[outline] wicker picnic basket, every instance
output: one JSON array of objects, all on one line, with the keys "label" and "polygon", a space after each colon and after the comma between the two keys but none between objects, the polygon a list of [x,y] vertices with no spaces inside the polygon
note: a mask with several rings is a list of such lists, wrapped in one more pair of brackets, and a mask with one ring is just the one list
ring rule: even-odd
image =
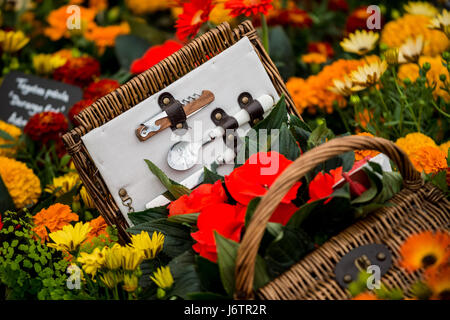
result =
[{"label": "wicker picnic basket", "polygon": [[[427,230],[448,230],[450,221],[450,202],[438,188],[422,180],[420,173],[416,171],[406,154],[393,143],[385,139],[360,136],[350,136],[334,139],[303,154],[281,174],[262,199],[257,208],[245,233],[238,252],[236,271],[236,291],[235,298],[240,299],[288,300],[299,299],[350,299],[349,292],[338,284],[335,273],[335,267],[344,256],[355,248],[370,244],[384,244],[392,255],[392,265],[381,279],[386,286],[400,288],[407,292],[411,284],[421,278],[423,272],[410,273],[399,267],[399,248],[404,240],[412,234]],[[364,149],[376,150],[382,152],[395,162],[403,178],[403,189],[389,201],[391,205],[383,207],[326,242],[280,276],[256,292],[253,291],[253,282],[257,252],[269,218],[289,189],[308,172],[321,163],[335,156],[350,151]]]},{"label": "wicker picnic basket", "polygon": [[120,240],[125,243],[130,239],[126,230],[129,226],[112,197],[106,185],[81,139],[86,134],[95,128],[99,127],[136,105],[150,96],[162,90],[175,81],[231,46],[244,37],[248,37],[260,59],[275,88],[280,95],[284,93],[289,112],[296,114],[295,106],[291,97],[286,88],[283,80],[274,64],[260,42],[256,31],[249,20],[232,29],[228,23],[224,23],[197,38],[172,55],[151,68],[135,77],[114,91],[98,100],[75,117],[80,125],[63,136],[63,140],[82,181],[88,192],[93,199],[97,208],[108,224],[117,226]]}]

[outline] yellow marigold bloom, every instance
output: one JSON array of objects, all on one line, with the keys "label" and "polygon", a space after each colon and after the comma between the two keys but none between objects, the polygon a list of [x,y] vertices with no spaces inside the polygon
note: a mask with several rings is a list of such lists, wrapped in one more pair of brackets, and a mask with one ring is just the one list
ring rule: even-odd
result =
[{"label": "yellow marigold bloom", "polygon": [[0,175],[15,205],[16,209],[21,209],[36,204],[41,194],[41,186],[39,178],[34,174],[32,170],[23,163],[10,158],[0,156]]},{"label": "yellow marigold bloom", "polygon": [[450,25],[450,12],[445,9],[441,13],[432,19],[428,27],[431,29],[439,30],[443,32],[445,32],[449,29],[447,29]]},{"label": "yellow marigold bloom", "polygon": [[164,241],[164,235],[161,233],[155,231],[150,239],[148,232],[142,230],[141,234],[133,235],[131,239],[132,243],[131,245],[135,248],[144,252],[145,256],[145,259],[154,259],[159,252],[163,249]]},{"label": "yellow marigold bloom", "polygon": [[446,142],[441,144],[439,147],[446,155],[448,154],[448,150],[450,147],[450,140]]},{"label": "yellow marigold bloom", "polygon": [[420,35],[423,35],[424,45],[423,54],[427,56],[435,56],[440,54],[446,50],[449,44],[449,41],[443,32],[436,30],[432,30],[428,28],[431,18],[423,15],[413,15],[407,14],[402,17],[386,24],[383,29],[381,36],[381,43],[383,43],[390,47],[394,47],[398,48],[409,38],[414,38]]},{"label": "yellow marigold bloom", "polygon": [[222,3],[218,3],[212,10],[210,14],[209,19],[214,24],[218,25],[224,22],[232,23],[236,20],[234,18],[230,16],[230,14],[231,10],[227,9],[225,9],[225,6],[223,2]]},{"label": "yellow marigold bloom", "polygon": [[354,86],[352,88],[353,91],[359,91],[372,86],[376,84],[387,69],[387,64],[384,60],[382,61],[376,61],[372,63],[361,66],[356,70],[351,73],[350,76]]},{"label": "yellow marigold bloom", "polygon": [[95,205],[94,202],[91,197],[88,193],[85,187],[83,186],[80,190],[80,195],[86,208],[91,209],[95,209]]},{"label": "yellow marigold bloom", "polygon": [[448,232],[440,231],[434,233],[430,231],[425,231],[418,234],[412,235],[404,242],[400,248],[400,254],[402,258],[400,262],[403,268],[411,272],[413,272],[421,268],[438,267],[444,263],[448,262],[449,257],[450,236]]},{"label": "yellow marigold bloom", "polygon": [[115,272],[109,271],[100,276],[100,280],[110,289],[114,288],[118,283],[122,281],[121,276]]},{"label": "yellow marigold bloom", "polygon": [[67,59],[64,58],[58,55],[50,54],[38,54],[33,57],[33,66],[37,74],[42,75],[48,75],[52,73],[55,69],[65,64],[67,60]]},{"label": "yellow marigold bloom", "polygon": [[35,227],[33,230],[41,239],[47,241],[48,237],[47,228],[50,232],[54,232],[60,230],[71,222],[79,220],[79,216],[73,212],[69,206],[57,203],[46,209],[44,208],[33,217],[33,220]]},{"label": "yellow marigold bloom", "polygon": [[307,53],[309,54],[302,55],[301,58],[302,61],[307,64],[321,64],[326,62],[327,60],[327,59],[326,55],[319,53]]},{"label": "yellow marigold bloom", "polygon": [[106,47],[114,46],[116,37],[120,35],[129,34],[130,30],[129,24],[125,22],[119,25],[109,26],[104,27],[93,24],[88,29],[85,34],[85,38],[89,40],[94,42],[98,48],[101,55],[105,51]]},{"label": "yellow marigold bloom", "polygon": [[91,227],[89,223],[78,222],[75,226],[69,225],[64,226],[63,229],[49,234],[50,239],[54,241],[54,243],[47,243],[48,246],[60,251],[67,252],[72,252],[76,251],[79,247],[86,239]]},{"label": "yellow marigold bloom", "polygon": [[117,243],[116,243],[110,248],[106,247],[105,252],[105,267],[110,270],[114,270],[118,269],[122,266],[123,254],[123,247],[121,246]]},{"label": "yellow marigold bloom", "polygon": [[[433,96],[436,98],[439,97],[443,98],[446,102],[450,102],[450,94],[441,88],[443,85],[440,79],[440,75],[445,74],[448,80],[450,78],[450,74],[445,66],[442,65],[442,60],[440,56],[434,57],[429,57],[423,56],[419,58],[419,63],[421,66],[426,62],[430,63],[431,67],[426,76],[429,83],[432,85],[436,84],[436,88],[433,92]],[[407,64],[401,65],[399,69],[398,74],[399,79],[404,80],[407,78],[412,81],[415,82],[419,76],[419,68],[417,64],[411,64]]]},{"label": "yellow marigold bloom", "polygon": [[[13,125],[8,123],[1,120],[0,121],[0,130],[5,132],[11,136],[14,140],[15,141],[12,141],[5,139],[0,136],[0,145],[6,145],[15,144],[21,135],[22,133],[21,129]],[[18,149],[14,146],[15,147],[4,148],[0,148],[0,157],[2,156],[6,157],[10,157],[14,156],[17,150]]]},{"label": "yellow marigold bloom", "polygon": [[170,6],[170,1],[152,0],[148,0],[144,1],[140,0],[125,0],[126,6],[135,14],[140,15],[152,13],[161,10],[168,9]]},{"label": "yellow marigold bloom", "polygon": [[436,144],[433,139],[421,133],[415,132],[417,133],[412,133],[408,134],[404,137],[397,139],[396,144],[399,147],[409,156],[411,156],[415,151],[424,146],[431,146],[436,147]]},{"label": "yellow marigold bloom", "polygon": [[374,49],[377,42],[379,38],[379,34],[372,31],[360,30],[356,30],[355,33],[352,33],[340,43],[340,44],[344,51],[358,54],[359,55],[364,55]]},{"label": "yellow marigold bloom", "polygon": [[95,276],[98,270],[101,269],[105,262],[105,253],[106,251],[104,247],[101,251],[99,248],[95,248],[93,252],[91,253],[81,252],[79,258],[78,256],[77,261],[81,263],[83,265],[82,267],[84,271],[88,274],[92,276]]},{"label": "yellow marigold bloom", "polygon": [[6,32],[2,30],[0,30],[0,45],[3,51],[6,52],[10,53],[14,53],[18,51],[24,47],[31,40],[21,31],[10,31]]},{"label": "yellow marigold bloom", "polygon": [[427,269],[424,275],[426,283],[431,290],[433,294],[431,298],[433,300],[443,300],[447,299],[448,301],[448,296],[450,292],[450,263],[447,263],[438,268],[433,268]]},{"label": "yellow marigold bloom", "polygon": [[124,282],[123,286],[122,286],[125,291],[130,292],[134,292],[137,288],[139,279],[134,273],[132,274],[125,273],[124,276],[123,280]]},{"label": "yellow marigold bloom", "polygon": [[44,29],[44,34],[52,40],[56,41],[62,38],[70,38],[72,33],[82,33],[88,26],[92,24],[95,18],[96,12],[95,10],[78,6],[80,10],[80,29],[69,30],[67,27],[67,23],[72,19],[73,11],[68,10],[69,6],[67,5],[51,11],[47,18],[47,23],[50,25]]},{"label": "yellow marigold bloom", "polygon": [[422,15],[430,17],[433,17],[438,14],[438,11],[434,6],[427,2],[415,1],[413,2],[411,1],[409,2],[403,6],[405,11],[410,14],[415,15]]},{"label": "yellow marigold bloom", "polygon": [[123,251],[122,252],[123,256],[122,263],[122,268],[127,271],[133,271],[137,269],[144,259],[145,257],[144,253],[140,250],[133,248],[135,247],[125,246],[127,247],[123,247]]},{"label": "yellow marigold bloom", "polygon": [[70,172],[62,176],[54,178],[52,183],[51,185],[47,185],[44,191],[53,194],[57,197],[59,197],[69,192],[80,185],[81,183],[80,179],[77,173],[74,173]]},{"label": "yellow marigold bloom", "polygon": [[400,47],[399,52],[398,62],[400,63],[413,62],[417,62],[422,53],[424,45],[423,37],[424,36],[420,35],[414,39],[412,38],[408,38],[404,44]]},{"label": "yellow marigold bloom", "polygon": [[174,280],[170,270],[170,267],[166,266],[167,267],[162,267],[158,268],[156,272],[153,273],[153,276],[150,276],[151,280],[160,288],[164,290],[170,289],[172,286],[174,282]]},{"label": "yellow marigold bloom", "polygon": [[316,75],[312,75],[306,79],[294,77],[290,78],[286,84],[287,88],[291,94],[299,113],[303,113],[306,109],[311,114],[316,114],[316,106],[328,113],[333,113],[333,102],[337,101],[339,106],[343,107],[346,105],[346,101],[343,96],[329,91],[329,87],[333,86],[333,81],[338,80],[343,80],[345,76],[365,63],[363,60],[348,60],[340,59],[325,67]]},{"label": "yellow marigold bloom", "polygon": [[[355,161],[358,161],[363,159],[367,157],[371,157],[370,158],[374,157],[379,154],[379,152],[374,150],[357,150],[354,152],[355,156]],[[364,136],[375,137],[371,134],[366,132],[360,132],[362,133],[357,133],[358,136]]]},{"label": "yellow marigold bloom", "polygon": [[437,147],[431,146],[424,146],[417,149],[410,157],[410,159],[416,169],[420,172],[430,173],[434,173],[438,172],[447,168],[447,162],[446,158],[447,154],[445,153]]}]

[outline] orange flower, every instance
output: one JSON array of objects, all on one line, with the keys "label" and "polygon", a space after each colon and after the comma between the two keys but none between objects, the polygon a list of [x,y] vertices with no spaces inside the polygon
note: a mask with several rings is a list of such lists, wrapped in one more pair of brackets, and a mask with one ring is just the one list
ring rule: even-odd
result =
[{"label": "orange flower", "polygon": [[201,27],[204,23],[208,21],[210,13],[213,7],[212,0],[193,0],[189,2],[183,4],[183,12],[179,16],[175,26],[177,30],[176,33],[177,37],[182,41],[186,41],[188,37],[195,36],[199,31]]},{"label": "orange flower", "polygon": [[302,55],[301,59],[304,63],[309,64],[321,64],[326,62],[327,60],[327,56],[321,53],[307,53],[309,54]]},{"label": "orange flower", "polygon": [[47,241],[48,237],[47,228],[50,232],[54,232],[62,229],[66,225],[73,221],[79,221],[79,216],[73,212],[69,206],[57,203],[47,209],[43,209],[33,217],[35,227],[33,230],[41,239]]},{"label": "orange flower", "polygon": [[230,15],[234,17],[241,16],[239,15],[244,15],[248,17],[250,16],[254,16],[260,13],[265,14],[272,8],[272,3],[271,5],[272,0],[227,0],[225,3],[225,8],[231,10]]},{"label": "orange flower", "polygon": [[93,24],[88,29],[85,34],[85,38],[94,42],[98,48],[100,54],[103,54],[106,48],[107,47],[114,46],[116,37],[120,35],[129,34],[130,30],[129,24],[125,22],[121,24],[103,27]]},{"label": "orange flower", "polygon": [[[44,34],[52,40],[56,41],[64,37],[69,39],[71,35],[71,30],[68,29],[67,25],[68,21],[70,23],[72,19],[75,20],[72,16],[75,12],[68,10],[69,6],[67,5],[59,8],[50,12],[49,16],[47,17],[48,27],[44,29]],[[78,6],[80,10],[81,24],[79,29],[73,29],[72,31],[77,33],[81,32],[87,28],[94,20],[96,14],[95,10],[82,7]]]},{"label": "orange flower", "polygon": [[423,146],[414,152],[410,157],[410,159],[416,169],[420,172],[425,172],[426,174],[438,172],[447,168],[447,162],[446,158],[447,154],[437,147],[431,146]]},{"label": "orange flower", "polygon": [[87,241],[89,241],[101,235],[108,237],[108,234],[106,230],[108,226],[106,222],[102,216],[99,216],[99,217],[90,221],[89,221],[91,228],[91,230],[88,235]]},{"label": "orange flower", "polygon": [[410,156],[415,153],[418,149],[424,146],[432,146],[436,147],[437,146],[435,142],[429,137],[421,133],[417,132],[413,133],[409,133],[404,137],[397,139],[396,144],[398,146],[404,151],[405,151],[408,156]]},{"label": "orange flower", "polygon": [[[355,153],[355,161],[358,161],[366,158],[367,157],[373,158],[374,157],[380,153],[374,150],[357,150],[353,153]],[[371,134],[366,132],[360,132],[362,133],[357,133],[358,136],[364,136],[375,137]]]},{"label": "orange flower", "polygon": [[363,292],[352,298],[352,300],[379,300],[375,294],[368,292]]},{"label": "orange flower", "polygon": [[[364,129],[366,129],[368,124],[369,124],[373,116],[373,111],[368,112],[370,111],[367,109],[365,109],[361,112],[359,112],[355,114],[355,121],[358,122],[359,126],[363,128]],[[356,132],[358,132],[361,130],[358,128],[357,127]]]},{"label": "orange flower", "polygon": [[424,231],[424,232],[410,236],[402,245],[400,249],[400,254],[402,258],[400,262],[403,268],[411,272],[415,271],[421,268],[438,267],[444,263],[448,263],[450,256],[450,233],[443,231],[439,231],[435,233],[428,231]]},{"label": "orange flower", "polygon": [[427,284],[433,293],[431,299],[434,300],[450,300],[450,262],[438,268],[433,268],[426,270],[424,277]]}]

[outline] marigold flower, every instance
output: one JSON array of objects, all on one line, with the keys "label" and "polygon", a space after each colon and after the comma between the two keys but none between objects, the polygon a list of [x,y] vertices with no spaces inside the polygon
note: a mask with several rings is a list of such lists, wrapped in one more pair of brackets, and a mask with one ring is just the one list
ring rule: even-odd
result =
[{"label": "marigold flower", "polygon": [[[13,125],[8,123],[1,120],[0,121],[0,130],[7,133],[8,134],[13,138],[13,141],[8,140],[3,138],[0,135],[0,146],[3,145],[11,145],[17,143],[18,140],[22,133],[21,129]],[[17,150],[17,146],[12,146],[8,148],[0,148],[0,157],[10,157],[14,156]]]},{"label": "marigold flower", "polygon": [[156,270],[150,278],[158,287],[164,290],[167,290],[171,288],[174,282],[174,280],[172,274],[170,270],[170,267],[166,266],[165,267],[161,267]]},{"label": "marigold flower", "polygon": [[387,64],[384,60],[382,61],[376,61],[372,63],[361,66],[350,74],[350,77],[353,83],[352,91],[358,91],[363,90],[376,84],[387,69]]},{"label": "marigold flower", "polygon": [[163,249],[164,241],[164,234],[157,232],[153,232],[152,237],[149,236],[148,232],[143,231],[139,234],[133,235],[131,239],[132,242],[131,246],[135,248],[144,252],[145,258],[146,260],[150,259],[154,259],[159,252]]},{"label": "marigold flower", "polygon": [[449,261],[438,268],[431,268],[426,270],[424,276],[426,283],[433,293],[431,299],[434,300],[448,300],[450,292],[450,262]]},{"label": "marigold flower", "polygon": [[81,181],[77,173],[70,172],[62,176],[54,178],[52,184],[46,186],[45,190],[44,191],[48,193],[53,194],[57,197],[59,197],[73,190],[73,189],[78,187],[81,183]]},{"label": "marigold flower", "polygon": [[304,63],[309,64],[321,64],[326,62],[327,61],[327,57],[324,55],[320,53],[309,53],[301,56],[301,59]]},{"label": "marigold flower", "polygon": [[125,22],[119,25],[100,26],[93,24],[86,30],[85,34],[85,38],[91,41],[95,42],[96,45],[100,54],[103,54],[107,46],[108,47],[114,46],[116,38],[120,35],[124,35],[130,33],[130,29],[129,24]]},{"label": "marigold flower", "polygon": [[431,146],[422,146],[415,151],[411,156],[410,154],[410,159],[414,166],[419,172],[432,173],[436,173],[447,168],[447,159],[446,161],[447,154],[445,153],[437,147]]},{"label": "marigold flower", "polygon": [[0,156],[0,175],[15,205],[16,209],[21,209],[36,204],[41,194],[41,186],[39,178],[34,174],[32,170],[23,163],[10,158]]},{"label": "marigold flower", "polygon": [[120,83],[116,80],[110,79],[102,79],[92,83],[84,89],[83,98],[86,99],[90,99],[95,100],[100,98],[108,94],[116,89],[120,87]]},{"label": "marigold flower", "polygon": [[445,34],[437,30],[432,30],[428,28],[431,18],[421,15],[413,15],[407,14],[402,17],[386,24],[382,30],[380,42],[385,44],[390,47],[394,47],[398,48],[409,38],[415,38],[422,34],[424,42],[423,54],[426,56],[435,56],[440,54],[447,49],[449,42]]},{"label": "marigold flower", "polygon": [[90,227],[91,225],[91,230],[88,235],[88,241],[92,240],[92,239],[100,236],[101,235],[108,237],[107,228],[108,226],[106,222],[102,216],[101,216],[89,221]]},{"label": "marigold flower", "polygon": [[436,147],[436,144],[433,139],[421,133],[417,132],[416,133],[412,133],[408,134],[404,137],[397,139],[396,144],[398,146],[409,156],[411,156],[415,151],[424,146],[431,146]]},{"label": "marigold flower", "polygon": [[430,17],[433,17],[438,14],[438,11],[434,6],[427,2],[418,1],[414,1],[414,2],[411,1],[403,5],[404,10],[408,13],[412,15],[422,15]]},{"label": "marigold flower", "polygon": [[4,52],[13,53],[17,52],[18,51],[24,47],[30,40],[22,31],[8,31],[0,30],[0,47]]},{"label": "marigold flower", "polygon": [[140,0],[126,0],[125,3],[126,5],[134,14],[141,15],[152,13],[156,12],[156,11],[168,9],[170,6],[170,1],[152,0],[148,0],[144,1]]},{"label": "marigold flower", "polygon": [[364,55],[374,49],[377,42],[379,38],[379,34],[372,31],[358,30],[354,32],[356,33],[352,33],[346,38],[340,42],[341,47],[347,52],[355,53],[359,55]]},{"label": "marigold flower", "polygon": [[441,144],[439,147],[446,155],[448,154],[448,150],[450,147],[450,140],[446,142]]},{"label": "marigold flower", "polygon": [[89,223],[78,222],[75,226],[69,225],[64,226],[63,229],[49,234],[50,239],[54,241],[54,243],[48,243],[47,246],[54,248],[59,251],[68,252],[70,253],[76,251],[79,247],[86,239],[91,227]]},{"label": "marigold flower", "polygon": [[132,274],[125,273],[123,279],[124,283],[122,287],[125,291],[129,292],[133,292],[137,289],[138,285],[139,279],[134,273]]},{"label": "marigold flower", "polygon": [[68,128],[68,122],[63,113],[55,112],[43,112],[36,114],[30,118],[28,122],[24,128],[24,133],[26,133],[33,141],[37,141],[45,144],[50,141],[56,141],[60,139],[61,134],[67,132]]},{"label": "marigold flower", "polygon": [[241,15],[250,16],[254,16],[260,13],[265,14],[272,8],[272,3],[271,5],[272,0],[227,0],[225,3],[225,8],[231,10],[231,16],[236,17]]},{"label": "marigold flower", "polygon": [[42,75],[47,75],[52,74],[53,71],[66,63],[67,59],[64,58],[58,55],[50,54],[38,54],[33,57],[33,67],[37,74]]},{"label": "marigold flower", "polygon": [[415,271],[421,268],[433,268],[438,267],[444,263],[448,263],[448,259],[450,258],[450,236],[448,232],[442,231],[438,231],[434,233],[431,231],[426,231],[412,235],[407,239],[405,241],[400,248],[400,254],[402,258],[400,262],[403,268],[411,272]]},{"label": "marigold flower", "polygon": [[193,37],[199,32],[200,28],[204,23],[208,21],[210,13],[213,7],[212,0],[193,0],[183,4],[183,13],[179,15],[178,19],[175,26],[176,28],[176,35],[181,41],[185,41],[189,37]]},{"label": "marigold flower", "polygon": [[[367,157],[372,158],[379,154],[379,152],[374,150],[356,150],[355,152],[354,150],[355,157],[355,161],[358,161],[367,158]],[[357,133],[358,136],[365,136],[374,137],[373,135],[367,132],[360,132],[362,133]]]},{"label": "marigold flower", "polygon": [[58,81],[61,81],[66,83],[75,85],[83,88],[89,85],[96,78],[100,76],[100,65],[98,61],[94,58],[85,56],[86,57],[81,57],[69,59],[64,65],[56,69],[53,74],[53,78]]},{"label": "marigold flower", "polygon": [[74,104],[69,110],[68,115],[69,119],[73,124],[77,125],[79,124],[75,117],[82,111],[93,104],[96,101],[92,99],[84,99]]},{"label": "marigold flower", "polygon": [[131,73],[139,73],[143,72],[159,62],[177,51],[183,47],[182,43],[172,40],[167,40],[164,44],[160,45],[155,45],[148,49],[144,55],[140,58],[134,61],[133,62],[130,68]]},{"label": "marigold flower", "polygon": [[329,42],[312,42],[308,44],[308,52],[310,53],[317,52],[315,53],[320,53],[324,55],[328,58],[333,57],[334,55],[334,51],[332,47]]},{"label": "marigold flower", "polygon": [[306,11],[295,6],[290,8],[284,9],[278,9],[276,13],[276,17],[271,18],[268,23],[274,24],[278,24],[284,26],[291,26],[299,28],[311,27],[313,21],[309,15]]},{"label": "marigold flower", "polygon": [[93,277],[94,277],[99,269],[101,269],[105,262],[105,251],[106,253],[105,246],[101,251],[97,246],[92,253],[81,252],[79,258],[78,256],[77,261],[81,263],[82,267],[85,272]]},{"label": "marigold flower", "polygon": [[33,217],[33,220],[35,227],[33,230],[43,241],[48,241],[48,237],[47,228],[50,232],[54,232],[60,230],[71,222],[79,220],[79,216],[73,212],[69,206],[57,203],[46,209],[44,208]]}]

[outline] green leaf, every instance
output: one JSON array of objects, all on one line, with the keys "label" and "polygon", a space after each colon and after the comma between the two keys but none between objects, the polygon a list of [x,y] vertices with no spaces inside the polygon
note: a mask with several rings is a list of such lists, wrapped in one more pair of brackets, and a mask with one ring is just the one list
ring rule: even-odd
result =
[{"label": "green leaf", "polygon": [[73,202],[74,197],[78,194],[78,186],[77,186],[73,188],[73,189],[57,198],[56,198],[55,202],[63,204],[68,205],[70,206]]},{"label": "green leaf", "polygon": [[286,96],[282,95],[276,105],[266,118],[265,118],[253,127],[256,132],[261,129],[267,129],[269,134],[271,129],[280,129],[283,123],[288,123],[288,115],[286,105],[285,97]]},{"label": "green leaf", "polygon": [[396,172],[383,172],[382,185],[382,190],[373,200],[374,203],[384,203],[390,199],[396,194],[401,191],[402,187],[403,179],[400,173]]},{"label": "green leaf", "polygon": [[189,292],[190,293],[203,291],[202,290],[201,282],[198,274],[196,270],[195,255],[191,248],[185,252],[174,259],[169,263],[169,266],[174,279],[174,286],[171,291],[170,294],[180,297],[184,299],[188,299]]},{"label": "green leaf", "polygon": [[279,141],[279,146],[272,144],[273,151],[278,149],[279,153],[284,155],[288,159],[292,161],[296,160],[300,155],[300,149],[296,142],[296,141],[290,130],[289,130],[286,124],[287,123],[283,123],[280,130]]},{"label": "green leaf", "polygon": [[2,214],[6,212],[7,211],[15,211],[16,208],[8,190],[3,181],[1,175],[0,176],[0,214]]},{"label": "green leaf", "polygon": [[200,213],[193,213],[191,214],[185,214],[175,215],[168,217],[168,221],[177,223],[181,224],[186,223],[191,225],[195,225],[197,223],[198,217]]},{"label": "green leaf", "polygon": [[143,19],[131,16],[126,20],[129,24],[131,33],[132,34],[146,40],[151,44],[159,44],[170,38],[171,36],[170,34],[147,24],[145,20]]},{"label": "green leaf", "polygon": [[71,156],[67,154],[63,156],[60,161],[60,167],[64,167],[67,166],[71,159]]},{"label": "green leaf", "polygon": [[260,197],[256,197],[250,201],[247,207],[245,219],[245,227],[247,228],[253,215],[256,208],[261,200],[261,198]]},{"label": "green leaf", "polygon": [[302,129],[310,133],[311,131],[311,129],[305,121],[300,120],[300,118],[295,115],[290,115],[289,118],[289,125],[292,127],[297,127]]},{"label": "green leaf", "polygon": [[198,273],[203,287],[208,291],[226,295],[226,293],[220,278],[220,273],[218,264],[211,261],[198,255],[197,254],[196,259]]},{"label": "green leaf", "polygon": [[369,189],[368,189],[364,192],[358,197],[352,200],[351,203],[352,205],[359,204],[367,203],[373,200],[376,195],[377,195],[378,191],[376,183],[369,177],[370,185],[371,185]]},{"label": "green leaf", "polygon": [[137,36],[133,35],[121,35],[115,38],[115,49],[116,55],[122,69],[125,70],[130,70],[130,67],[133,61],[139,58],[141,58],[150,46],[149,42]]},{"label": "green leaf", "polygon": [[168,211],[167,206],[161,206],[159,207],[152,208],[144,211],[129,213],[128,216],[131,221],[134,225],[137,225],[146,222],[152,221],[154,220],[167,218],[168,214]]},{"label": "green leaf", "polygon": [[15,140],[9,133],[5,131],[0,129],[0,138],[1,138],[8,141],[15,141]]},{"label": "green leaf", "polygon": [[191,247],[193,243],[192,239],[190,235],[191,229],[183,225],[176,223],[167,221],[167,219],[157,219],[159,220],[150,221],[142,223],[128,229],[128,232],[135,234],[137,234],[143,231],[147,231],[150,235],[155,231],[161,232],[165,235],[165,239],[164,243],[163,252],[169,256],[169,257],[173,258],[183,253]]},{"label": "green leaf", "polygon": [[286,34],[284,30],[281,26],[278,26],[270,28],[269,33],[269,47],[270,57],[277,67],[282,77],[286,81],[295,74],[295,69],[296,65],[295,61],[295,57],[291,42]]},{"label": "green leaf", "polygon": [[183,195],[188,195],[192,191],[188,188],[169,179],[162,170],[157,167],[154,163],[149,160],[146,159],[144,160],[148,166],[150,170],[160,181],[175,198],[177,199]]},{"label": "green leaf", "polygon": [[292,228],[296,228],[300,227],[302,223],[311,213],[316,207],[317,205],[322,204],[323,200],[319,200],[310,203],[306,203],[299,208],[292,216],[286,225],[288,227]]},{"label": "green leaf", "polygon": [[223,182],[224,178],[224,177],[210,170],[206,167],[204,167],[203,179],[203,183],[208,184],[213,184],[217,181],[222,180]]},{"label": "green leaf", "polygon": [[328,140],[334,137],[333,133],[332,132],[327,126],[325,122],[322,122],[318,127],[314,129],[309,137],[308,142],[308,149],[311,149],[324,143],[325,143],[328,138]]}]

